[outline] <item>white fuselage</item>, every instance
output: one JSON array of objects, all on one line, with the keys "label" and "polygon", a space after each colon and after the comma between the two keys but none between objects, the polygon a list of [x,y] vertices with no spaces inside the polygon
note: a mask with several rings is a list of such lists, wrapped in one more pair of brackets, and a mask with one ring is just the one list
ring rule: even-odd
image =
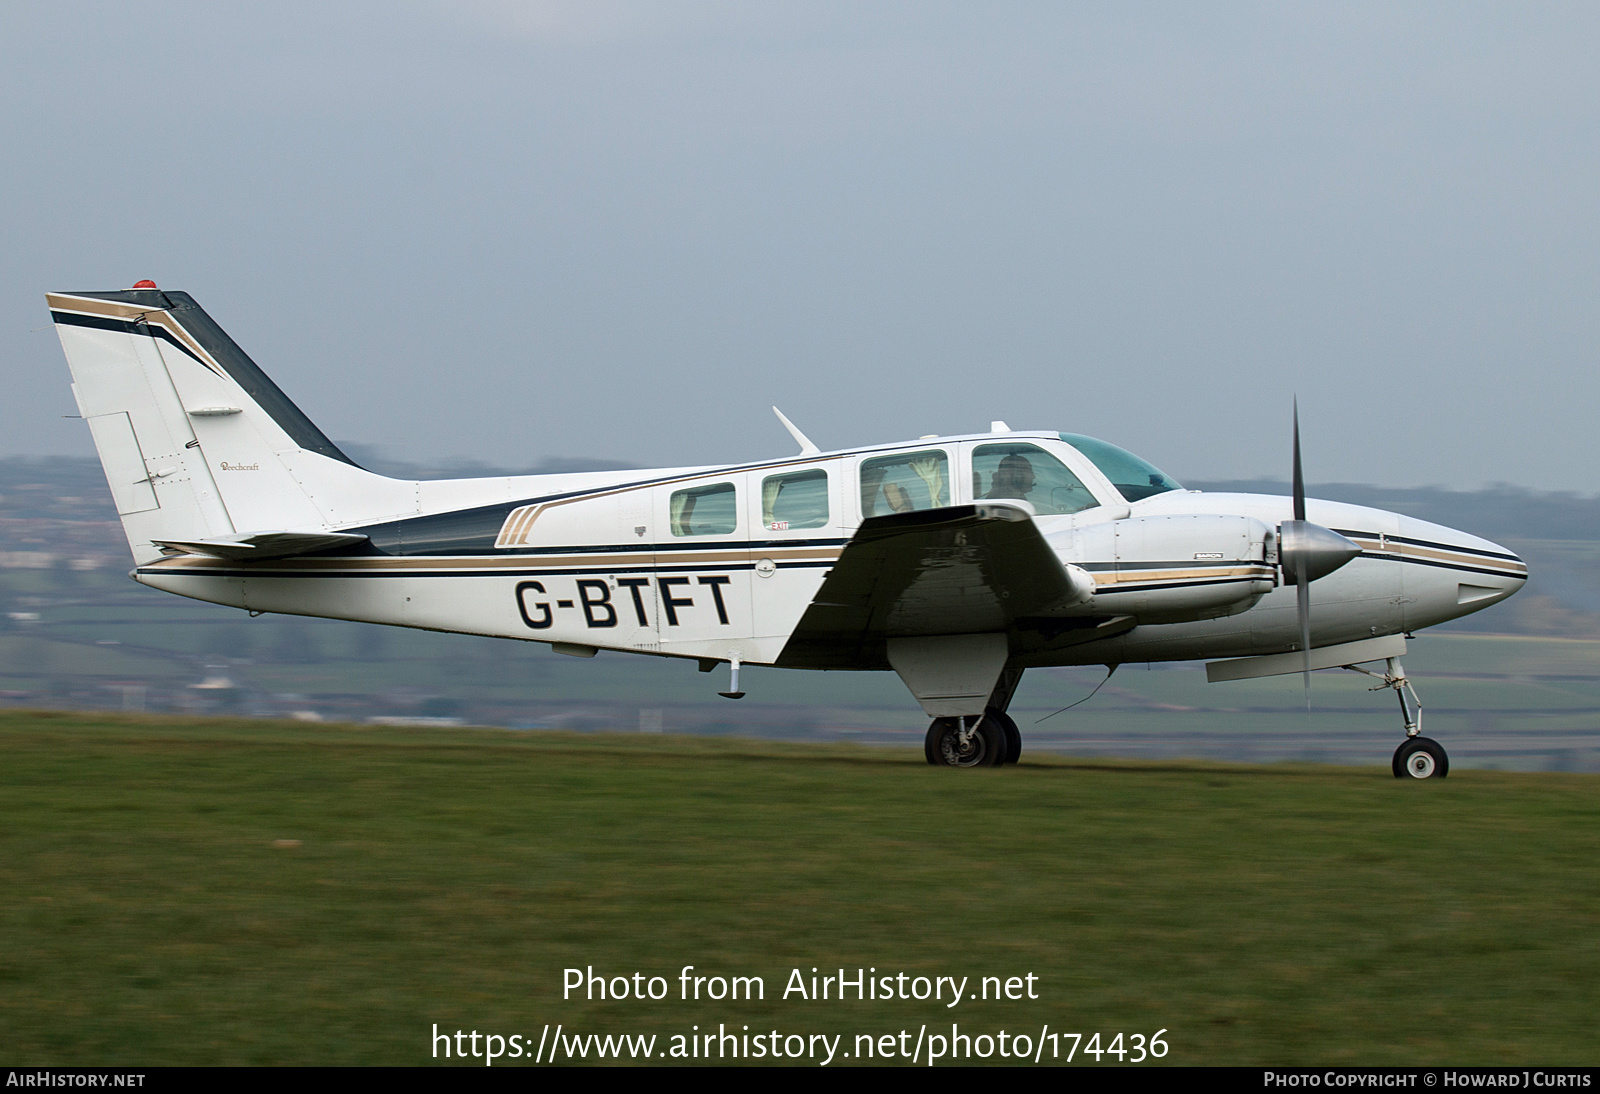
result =
[{"label": "white fuselage", "polygon": [[[1287,652],[1300,645],[1294,589],[1280,585],[1274,531],[1292,512],[1289,498],[1172,490],[1129,504],[1094,464],[1050,432],[931,439],[740,466],[396,484],[383,520],[324,525],[369,536],[370,553],[239,563],[192,554],[153,559],[136,568],[137,581],[165,591],[260,612],[309,615],[553,643],[577,652],[595,649],[782,665],[785,645],[839,555],[865,517],[861,465],[894,452],[941,453],[949,470],[944,506],[975,502],[974,448],[1014,437],[1052,453],[1076,474],[1094,498],[1072,515],[1036,517],[1038,528],[1063,562],[1093,574],[1094,596],[1066,613],[1124,618],[1133,624],[1110,637],[1018,649],[1019,663],[1030,666],[1180,660]],[[1521,588],[1527,570],[1510,551],[1477,537],[1382,510],[1311,500],[1306,517],[1358,543],[1363,554],[1311,586],[1312,645],[1321,646],[1413,631],[1490,606]],[[773,518],[774,481],[806,481],[808,527]],[[694,504],[708,512],[716,505],[716,520],[696,522]]]}]

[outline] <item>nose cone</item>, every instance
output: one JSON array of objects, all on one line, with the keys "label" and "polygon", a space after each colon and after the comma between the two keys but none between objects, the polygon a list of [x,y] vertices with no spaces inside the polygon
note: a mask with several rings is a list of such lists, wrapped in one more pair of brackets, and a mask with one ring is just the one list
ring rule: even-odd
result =
[{"label": "nose cone", "polygon": [[1424,626],[1471,614],[1503,601],[1523,587],[1528,577],[1528,567],[1518,555],[1499,544],[1453,529],[1402,516],[1398,536],[1389,550],[1409,564],[1403,569],[1406,598],[1415,598],[1406,615],[1418,617],[1416,625]]},{"label": "nose cone", "polygon": [[1361,554],[1361,547],[1349,539],[1322,526],[1301,520],[1289,520],[1280,525],[1280,559],[1290,584],[1313,581],[1335,571]]},{"label": "nose cone", "polygon": [[1495,561],[1477,572],[1460,576],[1457,583],[1457,605],[1466,609],[1462,614],[1488,607],[1508,598],[1524,586],[1528,576],[1528,568],[1521,558],[1514,553],[1497,546]]}]

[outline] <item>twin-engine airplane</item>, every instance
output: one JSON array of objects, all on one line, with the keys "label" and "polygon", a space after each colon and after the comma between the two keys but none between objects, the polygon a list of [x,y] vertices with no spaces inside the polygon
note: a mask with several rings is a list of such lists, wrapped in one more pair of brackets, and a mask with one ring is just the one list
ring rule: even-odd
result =
[{"label": "twin-engine airplane", "polygon": [[925,743],[930,764],[991,767],[1017,760],[1022,740],[1006,709],[1027,667],[1207,659],[1211,681],[1304,672],[1384,662],[1372,675],[1397,693],[1407,736],[1393,756],[1396,777],[1444,777],[1446,751],[1419,733],[1421,710],[1400,663],[1409,633],[1501,602],[1527,580],[1521,559],[1492,542],[1390,512],[1304,498],[1296,421],[1293,498],[1189,491],[1135,455],[1085,435],[1008,429],[822,453],[780,413],[802,451],[788,458],[732,466],[406,482],[364,471],[335,446],[185,293],[161,291],[148,280],[127,291],[47,295],[71,369],[77,403],[89,425],[136,562],[135,580],[160,590],[258,612],[298,614],[551,643],[558,652],[590,657],[601,649],[695,659],[703,672],[728,662],[734,699],[741,665],[896,672],[933,721]]}]

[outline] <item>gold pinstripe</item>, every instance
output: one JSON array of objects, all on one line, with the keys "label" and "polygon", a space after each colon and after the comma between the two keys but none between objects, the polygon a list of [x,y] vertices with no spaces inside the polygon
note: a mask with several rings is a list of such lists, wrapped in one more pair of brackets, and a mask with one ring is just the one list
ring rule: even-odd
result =
[{"label": "gold pinstripe", "polygon": [[151,325],[158,326],[172,334],[204,364],[220,376],[226,375],[223,369],[169,313],[161,309],[144,308],[110,301],[104,301],[47,293],[47,303],[52,310],[130,321],[143,321]]},{"label": "gold pinstripe", "polygon": [[1255,565],[1251,566],[1233,566],[1225,568],[1125,571],[1103,571],[1094,573],[1096,584],[1103,585],[1191,580],[1232,577],[1250,577],[1262,579],[1273,579],[1276,571],[1268,566]]},{"label": "gold pinstripe", "polygon": [[1349,537],[1365,551],[1444,562],[1453,565],[1499,570],[1507,576],[1526,576],[1529,570],[1525,563],[1505,559],[1424,547],[1392,540],[1367,537]]},{"label": "gold pinstripe", "polygon": [[[674,552],[664,559],[652,553],[621,553],[501,556],[476,558],[410,557],[344,558],[314,558],[269,560],[244,565],[260,566],[263,573],[284,569],[311,572],[358,570],[420,571],[424,570],[517,571],[528,569],[596,569],[646,566],[665,571],[688,565],[748,564],[755,551],[748,549],[722,551]],[[780,562],[836,562],[841,548],[774,548],[760,550],[761,557]],[[150,565],[172,571],[206,571],[220,568],[233,569],[240,563],[191,554],[162,559]]]}]

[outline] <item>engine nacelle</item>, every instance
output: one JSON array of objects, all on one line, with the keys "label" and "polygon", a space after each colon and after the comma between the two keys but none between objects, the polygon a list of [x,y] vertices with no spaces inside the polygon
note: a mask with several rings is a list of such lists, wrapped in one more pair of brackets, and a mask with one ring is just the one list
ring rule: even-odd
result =
[{"label": "engine nacelle", "polygon": [[1273,529],[1255,518],[1228,515],[1192,514],[1133,517],[1076,529],[1063,559],[1092,572],[1096,580],[1093,612],[1136,616],[1140,623],[1174,623],[1230,616],[1247,610],[1277,585],[1276,567],[1267,561],[1266,550]]}]

